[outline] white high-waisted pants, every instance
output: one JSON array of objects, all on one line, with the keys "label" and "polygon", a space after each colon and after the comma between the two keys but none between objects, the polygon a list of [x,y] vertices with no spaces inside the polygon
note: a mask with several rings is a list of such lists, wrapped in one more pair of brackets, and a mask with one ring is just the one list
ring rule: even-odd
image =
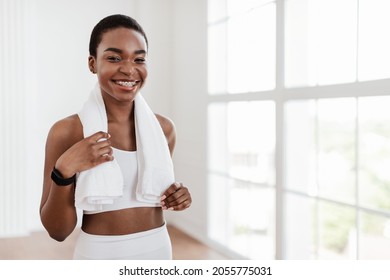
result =
[{"label": "white high-waisted pants", "polygon": [[164,225],[158,228],[136,233],[124,235],[93,235],[81,231],[76,244],[73,259],[94,260],[124,259],[131,260],[168,260],[172,259],[172,246],[165,223]]}]

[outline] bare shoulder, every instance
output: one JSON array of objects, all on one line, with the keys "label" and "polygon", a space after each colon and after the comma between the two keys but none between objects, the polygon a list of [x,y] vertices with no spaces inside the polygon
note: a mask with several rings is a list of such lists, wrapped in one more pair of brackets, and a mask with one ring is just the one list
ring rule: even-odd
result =
[{"label": "bare shoulder", "polygon": [[53,143],[56,146],[61,146],[65,149],[71,146],[75,143],[83,139],[83,130],[82,125],[77,115],[75,114],[58,121],[52,126],[49,132],[47,140],[47,144]]},{"label": "bare shoulder", "polygon": [[77,115],[73,115],[58,121],[52,126],[49,132],[47,137],[45,150],[44,181],[44,190],[43,194],[42,203],[46,201],[49,191],[51,182],[50,175],[52,169],[59,157],[68,149],[73,145],[79,141],[83,139],[83,131],[81,123]]},{"label": "bare shoulder", "polygon": [[163,130],[165,135],[167,136],[170,134],[175,132],[175,128],[174,124],[172,120],[166,117],[159,114],[155,114]]},{"label": "bare shoulder", "polygon": [[166,117],[159,114],[155,114],[161,126],[167,140],[172,155],[176,140],[176,131],[175,126],[172,120]]}]

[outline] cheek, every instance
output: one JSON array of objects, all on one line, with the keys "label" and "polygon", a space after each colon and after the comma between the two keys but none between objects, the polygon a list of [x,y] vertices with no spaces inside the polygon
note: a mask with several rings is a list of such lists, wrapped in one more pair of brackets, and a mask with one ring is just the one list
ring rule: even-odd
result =
[{"label": "cheek", "polygon": [[115,71],[111,65],[99,64],[98,71],[99,76],[106,77],[112,75],[112,72]]},{"label": "cheek", "polygon": [[139,67],[138,70],[139,75],[140,75],[143,80],[146,80],[148,75],[148,70],[146,66],[142,66],[144,67]]}]

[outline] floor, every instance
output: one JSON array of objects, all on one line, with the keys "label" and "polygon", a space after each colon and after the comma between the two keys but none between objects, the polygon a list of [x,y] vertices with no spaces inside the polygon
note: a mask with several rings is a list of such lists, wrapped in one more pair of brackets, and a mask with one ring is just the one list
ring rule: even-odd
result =
[{"label": "floor", "polygon": [[[0,239],[0,259],[5,260],[16,260],[20,259],[27,260],[44,260],[55,259],[63,260],[72,258],[74,244],[79,231],[75,230],[64,242],[58,242],[50,238],[46,232],[35,232],[26,237],[10,238],[6,238]],[[196,240],[174,227],[168,226],[168,230],[170,234],[173,248],[173,259],[180,260],[222,260],[227,258]]]}]

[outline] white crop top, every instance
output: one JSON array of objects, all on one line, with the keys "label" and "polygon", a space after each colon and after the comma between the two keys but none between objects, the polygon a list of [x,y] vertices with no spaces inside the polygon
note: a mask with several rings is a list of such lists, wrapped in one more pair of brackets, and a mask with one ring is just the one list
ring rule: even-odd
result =
[{"label": "white crop top", "polygon": [[121,169],[123,176],[124,181],[123,196],[119,198],[115,199],[113,204],[103,204],[101,210],[93,211],[83,211],[84,214],[94,214],[104,212],[117,210],[129,208],[144,207],[156,207],[160,206],[153,203],[147,203],[136,200],[136,189],[138,177],[137,166],[137,151],[126,151],[113,148],[113,155]]}]

